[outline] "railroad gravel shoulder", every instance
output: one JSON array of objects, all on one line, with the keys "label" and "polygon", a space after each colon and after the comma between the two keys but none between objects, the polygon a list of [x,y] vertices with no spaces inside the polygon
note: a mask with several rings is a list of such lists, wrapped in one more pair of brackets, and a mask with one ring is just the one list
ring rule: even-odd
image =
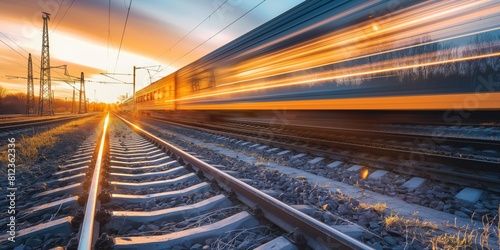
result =
[{"label": "railroad gravel shoulder", "polygon": [[[54,188],[52,183],[56,177],[52,175],[57,171],[58,167],[71,157],[79,147],[83,143],[91,138],[102,121],[102,115],[85,118],[86,119],[77,123],[72,123],[70,128],[63,133],[56,133],[52,138],[55,143],[51,146],[43,147],[39,149],[39,158],[32,164],[27,164],[20,160],[16,161],[15,187],[17,188],[16,193],[16,231],[48,221],[56,219],[71,211],[66,207],[61,208],[56,214],[45,214],[41,216],[34,216],[27,220],[22,216],[18,216],[21,211],[61,199],[67,198],[70,194],[66,194],[62,196],[52,196],[48,195],[41,198],[32,198],[40,193]],[[25,242],[25,249],[35,249],[41,247],[45,249],[59,245],[66,245],[70,238],[68,237],[52,238],[48,240],[34,237]],[[3,233],[7,231],[6,226],[10,216],[4,209],[0,218],[0,229]],[[8,192],[5,182],[0,188],[0,195],[5,198]],[[16,147],[22,143],[22,139],[30,137],[16,137]],[[8,207],[6,198],[1,201],[1,207]]]},{"label": "railroad gravel shoulder", "polygon": [[[70,157],[78,148],[78,146],[94,133],[100,122],[102,122],[102,115],[91,117],[86,123],[82,124],[74,125],[72,130],[67,133],[56,135],[56,144],[51,147],[46,147],[41,149],[39,159],[33,164],[26,164],[21,161],[17,161],[17,166],[16,179],[19,179],[18,184],[27,187],[38,181],[43,181],[43,178],[48,178],[57,170],[56,167]],[[9,135],[9,137],[14,137],[18,146],[23,138],[29,138],[37,135],[18,134],[14,135]],[[0,190],[4,191],[5,187],[2,185]],[[56,130],[59,126],[51,128]],[[5,164],[4,159],[1,159],[2,163]],[[24,190],[23,189],[18,187],[18,189]],[[5,169],[0,170],[4,171]]]},{"label": "railroad gravel shoulder", "polygon": [[[147,141],[124,124],[116,122],[117,118],[111,118],[113,121],[109,131],[110,148],[109,163],[111,168],[107,180],[111,185],[104,189],[111,195],[109,201],[101,203],[100,211],[106,210],[110,216],[109,221],[101,224],[101,232],[105,230],[98,242],[96,248],[114,244],[115,249],[143,248],[150,243],[149,247],[171,249],[252,249],[284,233],[281,230],[266,224],[245,223],[245,226],[237,226],[237,220],[231,220],[248,213],[249,208],[233,202],[223,195],[223,191],[211,186],[164,152],[156,153],[153,144]],[[210,231],[211,227],[212,233],[196,240],[196,231]],[[224,225],[232,230],[224,231],[218,230],[216,225]],[[150,195],[156,197],[149,199],[142,197],[132,197],[136,195]],[[165,181],[160,185],[150,185],[152,181]],[[132,186],[128,184],[145,184],[142,186]],[[194,186],[199,186],[195,190],[188,190]],[[139,176],[127,175],[133,172]],[[179,195],[174,193],[180,191]]]},{"label": "railroad gravel shoulder", "polygon": [[[390,247],[397,250],[399,244],[410,244],[415,249],[427,247],[422,244],[409,240],[404,233],[385,229],[383,218],[392,215],[408,220],[427,221],[437,224],[440,228],[432,229],[429,235],[454,234],[457,228],[467,228],[467,230],[484,230],[482,223],[466,218],[461,218],[449,213],[444,213],[436,210],[406,202],[400,199],[370,191],[356,184],[355,186],[340,182],[305,171],[273,162],[255,153],[251,155],[245,150],[234,146],[234,140],[231,144],[225,139],[221,139],[216,136],[168,125],[151,126],[160,131],[162,137],[166,137],[175,144],[180,145],[200,154],[214,164],[229,166],[228,170],[239,171],[245,169],[237,178],[244,179],[259,179],[260,181],[254,181],[253,185],[263,190],[268,189],[283,190],[285,185],[290,185],[287,190],[293,192],[277,194],[279,199],[291,204],[305,204],[314,205],[317,210],[312,213],[316,218],[328,224],[333,225],[339,221],[345,220],[344,224],[365,225],[365,227],[358,227],[365,242],[377,248],[382,247]],[[386,203],[388,208],[380,213],[370,209],[374,213],[357,211],[360,202],[372,207],[379,203]],[[349,202],[332,202],[332,196],[342,201],[342,197]],[[294,165],[301,165],[300,161]],[[247,148],[253,144],[247,144]]]}]

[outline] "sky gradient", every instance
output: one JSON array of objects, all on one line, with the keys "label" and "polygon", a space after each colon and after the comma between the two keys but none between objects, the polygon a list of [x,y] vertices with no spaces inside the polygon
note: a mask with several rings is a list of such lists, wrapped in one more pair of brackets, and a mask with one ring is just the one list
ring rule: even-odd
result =
[{"label": "sky gradient", "polygon": [[[26,79],[14,79],[8,76],[26,77],[28,52],[32,54],[34,78],[40,78],[40,57],[42,38],[42,12],[51,13],[49,24],[49,38],[51,66],[67,65],[68,73],[73,76],[80,76],[80,71],[85,73],[87,96],[91,101],[115,102],[120,95],[133,92],[131,84],[113,84],[123,82],[131,83],[133,66],[144,67],[137,70],[137,90],[216,49],[302,2],[302,0],[227,0],[152,0],[146,1],[114,0],[109,1],[89,0],[1,0],[0,5],[0,86],[7,88],[9,93],[21,92],[26,93]],[[65,78],[63,69],[51,69],[52,85],[56,99],[72,98],[72,87],[58,79]],[[35,95],[39,94],[39,79],[34,79]],[[118,79],[103,76],[103,72]],[[101,82],[113,82],[105,84]]]}]

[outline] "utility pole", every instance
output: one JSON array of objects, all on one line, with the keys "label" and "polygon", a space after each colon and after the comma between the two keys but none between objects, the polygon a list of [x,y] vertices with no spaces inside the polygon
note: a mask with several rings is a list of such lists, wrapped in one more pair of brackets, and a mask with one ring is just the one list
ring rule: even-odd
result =
[{"label": "utility pole", "polygon": [[34,114],[36,113],[35,106],[34,86],[33,81],[33,75],[32,60],[31,53],[29,53],[28,64],[28,68],[27,87],[27,96],[26,111],[26,115]]},{"label": "utility pole", "polygon": [[43,27],[42,46],[41,59],[40,82],[40,92],[38,110],[38,115],[53,115],[53,102],[51,92],[50,61],[49,47],[48,26],[48,21],[50,18],[50,13],[43,12]]},{"label": "utility pole", "polygon": [[[153,71],[158,71],[160,66],[161,65],[157,65],[155,66],[143,66],[141,67],[133,66],[133,72],[132,77],[133,75],[133,81],[132,83],[133,87],[133,91],[132,95],[133,99],[133,111],[136,111],[136,70],[139,69],[147,69],[149,73],[149,68],[156,67],[157,69]],[[118,81],[124,84],[130,84],[129,82],[125,82],[110,76],[111,75],[129,75],[131,74],[117,73],[100,73],[103,75]]]},{"label": "utility pole", "polygon": [[87,113],[87,111],[85,87],[84,73],[82,72],[81,73],[80,82],[80,86],[79,105],[79,112],[77,113]]},{"label": "utility pole", "polygon": [[72,103],[71,107],[72,105],[71,112],[72,114],[76,113],[75,110],[75,88],[73,88],[73,94]]},{"label": "utility pole", "polygon": [[158,69],[154,71],[158,71],[158,70],[160,66],[158,65],[156,66],[148,66],[138,67],[134,66],[133,69],[133,110],[135,113],[136,109],[136,70],[139,69],[147,69],[149,73],[149,69],[148,68],[154,67],[158,67]]},{"label": "utility pole", "polygon": [[136,110],[136,90],[135,92],[136,86],[136,66],[134,66],[133,69],[133,110],[131,111],[135,112]]}]

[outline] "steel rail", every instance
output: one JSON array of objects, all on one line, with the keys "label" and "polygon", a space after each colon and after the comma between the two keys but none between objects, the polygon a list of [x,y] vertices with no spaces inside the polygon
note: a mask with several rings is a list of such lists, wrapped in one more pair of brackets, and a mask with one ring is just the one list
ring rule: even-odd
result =
[{"label": "steel rail", "polygon": [[19,129],[21,129],[33,126],[39,126],[53,124],[61,122],[74,120],[80,118],[86,117],[91,115],[86,115],[82,116],[78,116],[60,117],[46,119],[24,120],[20,121],[4,122],[0,123],[0,132],[11,131]]},{"label": "steel rail", "polygon": [[[398,161],[394,161],[375,159],[363,156],[351,155],[348,156],[341,153],[337,153],[327,150],[298,145],[293,145],[289,143],[269,139],[259,138],[247,130],[241,129],[232,129],[238,132],[230,132],[206,128],[198,127],[191,125],[157,119],[161,121],[188,128],[232,137],[266,145],[270,145],[281,148],[314,155],[328,157],[339,160],[348,161],[356,160],[360,162],[365,162],[372,163],[370,166],[374,168],[388,170],[410,175],[428,178],[449,183],[461,185],[468,184],[472,187],[482,188],[496,192],[500,192],[500,184],[497,178],[478,176],[471,176],[453,171],[443,170],[439,169],[413,165],[409,167],[402,166]],[[363,152],[378,153],[383,150],[388,154],[395,156],[400,156],[405,154],[412,153],[408,156],[414,157],[423,156],[425,160],[429,161],[436,156],[418,152],[410,152],[394,149],[383,149],[375,147],[371,147],[363,146]],[[499,162],[487,162],[464,158],[449,158],[453,161],[462,163],[467,162],[475,162],[477,165],[481,163],[491,165],[497,169],[500,164]],[[359,150],[360,146],[359,144],[342,143],[345,148]]]},{"label": "steel rail", "polygon": [[[377,120],[369,119],[356,119],[342,118],[341,117],[342,121],[326,119],[321,120],[315,120],[316,124],[318,123],[322,124],[324,123],[349,125],[354,124],[361,124],[369,122],[372,125],[385,125],[389,124],[394,125],[402,125],[419,126],[423,125],[440,126],[459,126],[463,127],[466,126],[479,127],[500,128],[500,119],[493,116],[493,113],[488,120],[482,119],[473,119],[467,118],[460,122],[443,122],[442,118],[437,122],[435,121],[439,119],[430,119],[417,117],[416,119],[412,119],[410,123],[407,118],[401,118],[407,120],[403,122],[399,120],[383,118],[377,116]],[[227,117],[223,119],[225,121],[247,123],[266,123],[254,118],[231,117],[229,118]],[[296,122],[301,120],[291,119],[286,119],[287,123],[287,126],[294,124],[300,126],[302,125]],[[284,125],[284,123],[276,123],[276,125]]]},{"label": "steel rail", "polygon": [[[406,140],[414,143],[417,142],[423,142],[421,143],[430,142],[435,146],[448,145],[458,147],[471,146],[477,149],[495,149],[500,147],[500,141],[487,139],[477,138],[458,137],[441,134],[432,134],[428,135],[402,132],[396,132],[371,130],[355,128],[330,127],[298,125],[266,124],[265,122],[253,121],[235,122],[229,121],[236,124],[244,124],[246,125],[251,124],[259,126],[263,129],[278,128],[283,128],[284,132],[289,129],[303,131],[311,131],[311,128],[316,133],[322,133],[326,134],[331,133],[337,133],[332,136],[333,138],[340,135],[345,136],[371,137],[379,139],[392,140]],[[441,129],[435,129],[439,132]]]},{"label": "steel rail", "polygon": [[[455,156],[453,152],[439,151],[439,146],[443,146],[448,145],[458,147],[472,146],[478,149],[497,149],[500,145],[500,141],[496,140],[468,138],[461,138],[450,136],[424,135],[394,132],[372,131],[362,129],[340,128],[329,128],[313,126],[310,127],[302,125],[267,125],[257,122],[235,122],[231,121],[227,124],[223,123],[208,124],[204,123],[197,123],[187,120],[182,120],[178,121],[167,121],[185,126],[193,126],[197,128],[203,128],[216,131],[230,130],[237,133],[247,134],[256,133],[255,130],[261,130],[270,131],[274,128],[280,128],[281,131],[273,131],[273,136],[283,139],[308,142],[328,146],[338,146],[347,149],[356,149],[363,148],[364,152],[380,153],[380,151],[385,154],[397,154],[397,156],[404,154],[416,155],[421,159],[446,164],[463,164],[487,171],[493,169],[497,169],[500,165],[500,159],[496,160],[488,160],[489,157],[478,155],[470,155],[464,152],[462,157]],[[380,143],[366,142],[349,142],[345,137],[347,136],[368,137],[387,140],[402,139],[408,140],[415,145],[415,150],[408,146],[394,145],[387,146]],[[419,143],[430,143],[428,148],[417,145]],[[305,133],[307,130],[314,130],[315,134]],[[260,127],[248,127],[252,125]],[[301,132],[306,135],[298,135]],[[343,138],[337,138],[340,134]],[[338,134],[327,134],[332,132]]]},{"label": "steel rail", "polygon": [[163,140],[146,131],[122,117],[116,114],[115,115],[125,123],[163,149],[170,153],[172,157],[180,158],[186,164],[197,170],[201,171],[205,177],[209,178],[227,191],[233,192],[239,200],[256,210],[267,219],[289,233],[293,233],[298,229],[307,240],[308,244],[315,246],[315,249],[372,249],[372,248],[338,231],[293,208],[226,173],[196,158]]},{"label": "steel rail", "polygon": [[[418,150],[414,150],[410,147],[404,146],[395,146],[385,147],[382,145],[378,145],[363,143],[357,143],[345,141],[337,141],[313,138],[289,133],[275,133],[274,136],[280,139],[299,141],[332,147],[340,147],[345,149],[356,150],[362,149],[362,151],[376,154],[389,155],[399,157],[403,155],[406,155],[410,157],[417,157],[426,161],[447,164],[454,164],[465,165],[470,168],[473,167],[479,170],[487,170],[498,169],[500,166],[500,160],[495,161],[491,160],[486,160],[474,158],[460,157],[455,156],[448,153],[436,151],[437,152],[429,152]],[[218,131],[227,130],[229,129],[237,133],[255,134],[255,128],[250,129],[246,128],[237,128],[218,125],[201,124],[198,126]]]},{"label": "steel rail", "polygon": [[99,186],[100,175],[106,140],[107,129],[109,122],[109,112],[105,119],[99,149],[96,160],[90,188],[85,210],[85,214],[81,229],[80,234],[78,249],[81,250],[85,250],[92,249],[94,237],[93,237],[96,232],[94,229],[95,216],[97,204],[97,198]]}]

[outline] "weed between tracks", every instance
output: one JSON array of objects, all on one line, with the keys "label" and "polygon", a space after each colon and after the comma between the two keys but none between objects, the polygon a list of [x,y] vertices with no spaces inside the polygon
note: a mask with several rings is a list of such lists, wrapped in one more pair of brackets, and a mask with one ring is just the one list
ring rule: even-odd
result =
[{"label": "weed between tracks", "polygon": [[276,233],[277,229],[269,226],[261,226],[253,228],[245,229],[240,229],[227,232],[220,236],[211,243],[211,249],[225,250],[238,249],[252,249],[256,247],[280,236],[280,233]]},{"label": "weed between tracks", "polygon": [[377,212],[379,214],[383,214],[385,210],[389,208],[388,207],[386,203],[377,203],[373,205],[370,205],[366,203],[360,203],[359,207],[364,209],[368,209],[370,208]]},{"label": "weed between tracks", "polygon": [[395,230],[404,233],[407,245],[416,240],[422,242],[427,242],[432,249],[449,249],[453,250],[482,249],[498,249],[500,246],[500,240],[496,241],[496,245],[490,240],[490,236],[495,235],[500,236],[500,222],[498,222],[497,217],[490,219],[484,215],[483,220],[483,228],[479,230],[471,229],[467,227],[459,227],[455,224],[443,225],[448,228],[455,229],[456,233],[443,233],[440,227],[435,223],[428,222],[417,219],[408,219],[392,214],[385,218],[385,225],[387,230]]}]

